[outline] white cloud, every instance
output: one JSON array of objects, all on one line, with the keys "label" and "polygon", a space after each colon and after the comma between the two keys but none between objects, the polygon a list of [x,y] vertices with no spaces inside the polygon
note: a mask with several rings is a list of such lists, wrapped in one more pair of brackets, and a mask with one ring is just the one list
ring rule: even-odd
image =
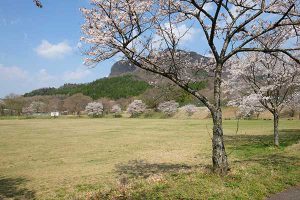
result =
[{"label": "white cloud", "polygon": [[24,70],[18,67],[12,66],[14,67],[8,67],[2,66],[0,63],[0,79],[3,80],[23,80],[28,78],[28,73]]},{"label": "white cloud", "polygon": [[79,83],[80,82],[85,82],[88,80],[85,78],[93,78],[92,73],[88,68],[84,67],[80,67],[72,71],[66,71],[59,73],[53,73],[44,68],[36,71],[27,71],[19,67],[7,67],[0,64],[0,85],[4,87],[0,87],[0,98],[8,94],[14,92],[12,93],[22,94],[31,90],[40,88],[45,87],[57,87],[67,82]]},{"label": "white cloud", "polygon": [[213,54],[212,53],[211,53],[204,54],[205,57],[214,58]]},{"label": "white cloud", "polygon": [[178,27],[177,28],[178,36],[183,36],[181,40],[182,43],[188,42],[192,40],[196,37],[197,33],[199,33],[199,30],[193,27],[189,27],[185,24],[183,24]]},{"label": "white cloud", "polygon": [[[180,46],[184,46],[188,43],[192,42],[197,36],[200,32],[200,29],[198,29],[192,26],[188,26],[185,24],[180,24],[180,25],[176,27],[172,25],[172,31],[176,38],[180,38],[179,44]],[[161,36],[157,34],[155,34],[153,40],[153,47],[156,48],[165,48],[165,45],[163,40]],[[168,24],[167,22],[164,26],[165,31],[169,32],[170,26],[169,22]]]},{"label": "white cloud", "polygon": [[37,79],[41,82],[49,82],[54,81],[58,78],[54,76],[49,74],[46,69],[41,69],[38,73],[37,75]]},{"label": "white cloud", "polygon": [[43,40],[39,46],[35,49],[36,53],[41,56],[49,59],[58,58],[62,58],[66,55],[71,53],[72,52],[72,48],[73,47],[69,46],[67,42],[61,42],[57,44],[52,44],[46,40]]},{"label": "white cloud", "polygon": [[91,73],[88,69],[78,68],[74,71],[65,72],[63,78],[64,80],[69,81],[80,80],[84,78],[85,78],[91,74]]}]

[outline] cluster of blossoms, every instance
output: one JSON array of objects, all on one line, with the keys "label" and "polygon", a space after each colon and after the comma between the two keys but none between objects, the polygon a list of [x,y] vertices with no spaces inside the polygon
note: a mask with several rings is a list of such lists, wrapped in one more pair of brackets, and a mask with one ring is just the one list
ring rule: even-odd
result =
[{"label": "cluster of blossoms", "polygon": [[130,104],[128,106],[127,111],[131,116],[132,117],[136,117],[145,112],[146,108],[146,104],[141,101],[143,100],[135,100]]},{"label": "cluster of blossoms", "polygon": [[85,108],[85,112],[89,115],[87,116],[94,117],[101,117],[103,114],[103,110],[104,108],[102,103],[98,102],[91,102],[90,104],[89,102]]},{"label": "cluster of blossoms", "polygon": [[258,115],[257,116],[261,113],[265,111],[265,109],[261,104],[259,101],[260,97],[255,94],[249,94],[251,95],[241,97],[236,99],[231,100],[228,104],[229,106],[233,106],[238,108],[237,117],[249,118],[254,115]]},{"label": "cluster of blossoms", "polygon": [[111,109],[111,111],[114,115],[115,117],[120,115],[122,111],[121,107],[119,106],[121,105],[115,104],[117,105],[113,105]]},{"label": "cluster of blossoms", "polygon": [[236,105],[240,107],[246,115],[255,112],[260,112],[264,109],[272,110],[276,109],[281,110],[286,105],[289,98],[296,91],[300,89],[300,68],[298,64],[286,56],[278,54],[277,56],[260,53],[249,53],[246,57],[236,60],[238,61],[229,67],[229,76],[225,84],[226,91],[230,93],[232,100],[228,103],[231,105]]},{"label": "cluster of blossoms", "polygon": [[36,113],[40,113],[44,111],[46,106],[46,104],[42,102],[38,101],[33,101],[28,107],[24,107],[22,110],[22,114],[23,113],[27,115]]},{"label": "cluster of blossoms", "polygon": [[293,115],[297,112],[299,112],[299,120],[300,118],[300,93],[299,91],[294,93],[291,96],[290,95],[286,101],[286,105],[288,109],[292,112],[292,116]]},{"label": "cluster of blossoms", "polygon": [[182,107],[182,109],[189,115],[187,116],[192,116],[196,111],[197,113],[197,107],[196,106],[192,104],[189,104]]},{"label": "cluster of blossoms", "polygon": [[169,101],[168,101],[160,103],[157,108],[160,112],[162,112],[167,115],[170,116],[176,113],[179,106],[179,104],[173,100]]}]

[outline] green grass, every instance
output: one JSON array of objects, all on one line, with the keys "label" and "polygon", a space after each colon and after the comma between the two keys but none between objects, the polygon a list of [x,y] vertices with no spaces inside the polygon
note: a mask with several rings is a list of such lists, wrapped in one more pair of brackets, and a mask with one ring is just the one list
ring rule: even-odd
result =
[{"label": "green grass", "polygon": [[238,134],[235,133],[236,127],[236,121],[224,121],[225,136],[227,151],[229,155],[231,170],[228,176],[220,177],[212,174],[210,169],[211,159],[211,120],[142,119],[128,119],[124,118],[112,119],[93,119],[79,118],[77,119],[52,119],[0,120],[0,198],[16,198],[59,199],[74,198],[85,199],[89,197],[97,199],[115,198],[124,199],[263,199],[270,194],[299,183],[300,177],[300,145],[296,144],[300,139],[300,130],[299,121],[280,121],[282,147],[278,149],[272,148],[272,121],[254,120],[240,121],[240,128]]}]

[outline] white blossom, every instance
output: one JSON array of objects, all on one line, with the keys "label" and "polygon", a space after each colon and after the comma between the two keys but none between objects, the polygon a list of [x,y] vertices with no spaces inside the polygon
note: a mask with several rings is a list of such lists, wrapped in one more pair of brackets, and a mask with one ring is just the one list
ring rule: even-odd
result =
[{"label": "white blossom", "polygon": [[85,109],[85,112],[89,115],[87,116],[94,117],[101,117],[103,114],[103,104],[99,102],[90,102],[92,103],[88,103]]},{"label": "white blossom", "polygon": [[116,104],[117,105],[113,105],[111,109],[111,112],[116,116],[120,115],[122,111],[120,105]]},{"label": "white blossom", "polygon": [[197,113],[197,107],[196,106],[192,104],[189,104],[182,107],[182,109],[190,116],[192,116],[196,111]]},{"label": "white blossom", "polygon": [[287,108],[291,111],[293,115],[297,112],[299,113],[299,120],[300,118],[300,91],[294,93],[288,97],[285,104]]},{"label": "white blossom", "polygon": [[145,112],[146,108],[146,105],[141,101],[143,100],[135,100],[130,104],[129,105],[127,109],[127,111],[131,116],[132,117],[136,117],[141,114]]},{"label": "white blossom", "polygon": [[40,101],[33,101],[28,107],[24,107],[22,110],[22,113],[26,114],[26,115],[38,113],[41,113],[45,111],[45,108],[46,104]]},{"label": "white blossom", "polygon": [[300,88],[300,67],[297,63],[285,56],[280,54],[274,55],[268,55],[268,54],[253,52],[255,53],[250,53],[246,56],[238,59],[229,68],[229,74],[228,79],[224,84],[227,92],[229,93],[232,99],[228,104],[237,106],[247,115],[253,112],[262,112],[263,108],[273,112],[274,109],[281,110],[286,105],[289,98],[294,92]]},{"label": "white blossom", "polygon": [[168,101],[160,103],[157,108],[160,112],[162,112],[167,115],[170,116],[176,113],[179,106],[179,104],[173,100],[169,101]]}]

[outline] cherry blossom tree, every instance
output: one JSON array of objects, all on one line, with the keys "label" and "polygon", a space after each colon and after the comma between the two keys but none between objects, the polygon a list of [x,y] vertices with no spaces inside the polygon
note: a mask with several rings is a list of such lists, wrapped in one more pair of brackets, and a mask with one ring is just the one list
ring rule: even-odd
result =
[{"label": "cherry blossom tree", "polygon": [[[221,91],[222,73],[233,56],[253,51],[260,52],[281,52],[300,62],[294,55],[299,48],[297,42],[288,46],[281,46],[274,48],[269,48],[259,45],[266,34],[275,34],[279,32],[292,40],[298,37],[299,21],[299,1],[295,0],[205,0],[143,0],[139,1],[131,0],[91,0],[92,8],[82,9],[85,19],[85,24],[81,27],[84,34],[81,40],[87,44],[87,55],[86,64],[93,65],[117,55],[122,55],[137,67],[147,70],[167,78],[197,98],[210,110],[213,121],[212,158],[214,171],[221,174],[226,174],[229,168],[223,138],[221,99]],[[190,35],[190,30],[195,27],[200,29],[198,36],[198,41],[195,45],[207,47],[212,57],[211,61],[201,62],[189,59],[188,53],[179,50],[186,37]],[[214,81],[213,99],[209,100],[203,93],[192,86],[204,77],[198,75],[199,71],[209,71]]]},{"label": "cherry blossom tree", "polygon": [[273,114],[274,122],[274,145],[279,147],[279,132],[278,128],[279,118],[279,113],[287,103],[289,97],[293,95],[294,92],[300,89],[300,65],[289,57],[281,54],[273,55],[256,52],[252,52],[237,60],[237,62],[229,67],[229,71],[230,73],[229,78],[226,84],[228,87],[229,93],[235,98],[231,102],[238,104],[249,112],[255,110],[264,108]]},{"label": "cherry blossom tree", "polygon": [[287,103],[286,104],[287,108],[291,111],[292,115],[293,118],[296,112],[298,112],[298,117],[300,120],[300,92],[296,92],[294,93],[287,99]]},{"label": "cherry blossom tree", "polygon": [[102,103],[98,102],[91,102],[90,104],[89,102],[85,108],[85,112],[89,115],[87,116],[94,117],[101,117],[103,114],[104,108]]},{"label": "cherry blossom tree", "polygon": [[[256,98],[256,94],[250,94],[249,96],[245,96],[241,97],[240,95],[236,96],[232,96],[233,91],[230,92],[231,99],[234,99],[228,102],[228,106],[238,107],[237,115],[236,117],[239,118],[249,118],[254,115],[256,115],[257,120],[259,116],[259,115],[266,110],[261,103],[260,103],[258,98]],[[229,87],[232,87],[232,85],[228,84]]]},{"label": "cherry blossom tree", "polygon": [[179,106],[179,104],[173,100],[169,101],[168,101],[160,103],[157,108],[159,111],[167,115],[167,116],[171,116],[176,113]]},{"label": "cherry blossom tree", "polygon": [[22,114],[25,115],[32,115],[33,113],[33,111],[32,111],[30,106],[22,108]]},{"label": "cherry blossom tree", "polygon": [[46,104],[40,101],[34,101],[29,105],[31,106],[29,106],[33,113],[41,113],[45,112],[46,106]]},{"label": "cherry blossom tree", "polygon": [[192,116],[196,111],[197,113],[197,107],[196,106],[192,104],[189,104],[182,107],[182,109],[189,115],[187,116]]},{"label": "cherry blossom tree", "polygon": [[114,115],[114,117],[118,117],[121,116],[122,109],[121,109],[120,105],[116,104],[117,105],[113,105],[111,109],[111,111]]},{"label": "cherry blossom tree", "polygon": [[130,104],[128,105],[127,112],[130,113],[131,117],[136,117],[145,112],[146,108],[146,105],[141,101],[143,100],[135,100]]},{"label": "cherry blossom tree", "polygon": [[32,101],[28,107],[23,107],[22,109],[22,113],[28,115],[36,114],[40,113],[44,113],[46,109],[46,104],[44,102],[38,101],[33,101],[33,103]]}]

